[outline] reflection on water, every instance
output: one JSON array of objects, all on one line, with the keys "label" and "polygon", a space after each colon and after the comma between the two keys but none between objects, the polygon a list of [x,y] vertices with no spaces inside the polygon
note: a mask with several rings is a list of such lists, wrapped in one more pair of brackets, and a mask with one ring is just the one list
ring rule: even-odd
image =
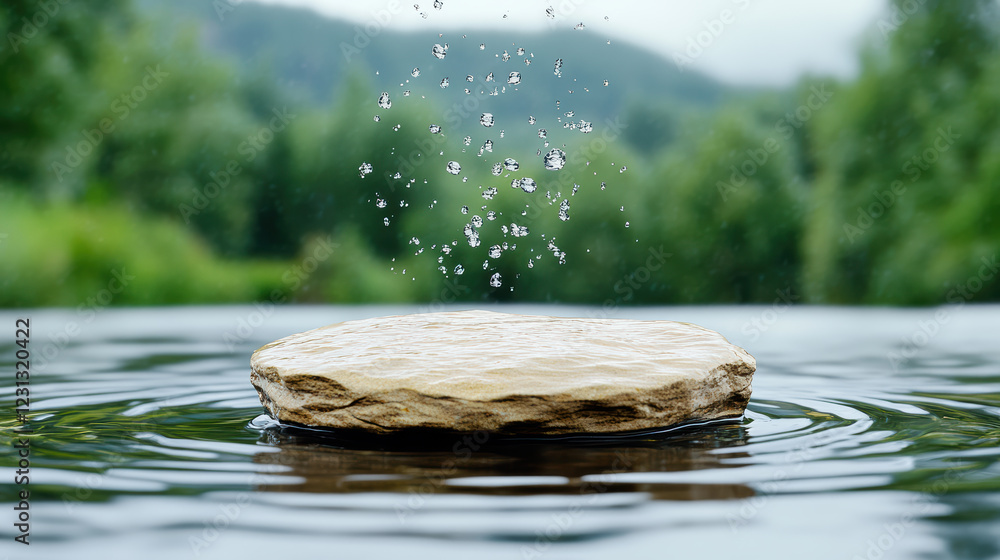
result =
[{"label": "reflection on water", "polygon": [[415,440],[410,435],[403,441],[368,441],[317,436],[315,431],[278,426],[275,422],[260,418],[254,421],[263,428],[262,441],[279,449],[255,454],[254,462],[300,478],[295,484],[261,484],[257,490],[358,493],[387,491],[413,495],[446,494],[471,494],[488,496],[554,494],[586,496],[603,493],[643,493],[653,500],[715,500],[745,498],[755,494],[751,488],[742,484],[712,483],[629,482],[620,480],[625,473],[658,473],[739,467],[736,463],[726,464],[723,460],[746,456],[738,451],[746,432],[740,424],[722,423],[641,436],[635,435],[625,438],[563,438],[552,441],[535,439],[499,438],[484,432],[451,436],[435,435]]},{"label": "reflection on water", "polygon": [[[889,358],[934,310],[791,309],[752,338],[742,333],[762,308],[635,309],[620,312],[621,318],[685,320],[716,329],[755,355],[759,366],[748,411],[743,419],[614,439],[518,440],[481,434],[387,441],[278,425],[265,417],[249,380],[248,357],[255,347],[291,333],[341,320],[414,311],[400,308],[283,308],[238,344],[222,336],[253,309],[231,308],[106,311],[71,341],[52,336],[78,317],[71,311],[31,311],[33,356],[47,350],[47,363],[32,364],[31,468],[32,558],[215,558],[286,553],[289,547],[313,555],[355,557],[404,556],[422,558],[596,558],[733,554],[771,558],[775,550],[809,551],[809,558],[997,558],[1000,523],[1000,345],[996,344],[1000,313],[996,306],[952,309],[952,321],[901,364]],[[586,316],[589,310],[557,307],[517,307],[514,312]],[[16,347],[0,337],[0,363],[10,372]],[[6,476],[0,491],[8,504],[18,489]],[[8,411],[13,403],[13,391],[4,391],[0,401]],[[0,459],[6,468],[16,464],[7,452]],[[10,450],[11,432],[3,431],[3,445]],[[13,326],[14,314],[4,313],[1,320]],[[2,426],[14,427],[13,417],[4,416]]]}]

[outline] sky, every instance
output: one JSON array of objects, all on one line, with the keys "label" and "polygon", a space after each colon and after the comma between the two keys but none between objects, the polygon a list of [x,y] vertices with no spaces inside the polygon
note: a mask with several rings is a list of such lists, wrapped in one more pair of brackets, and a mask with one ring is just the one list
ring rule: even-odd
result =
[{"label": "sky", "polygon": [[[887,15],[886,0],[840,0],[836,2],[812,2],[800,0],[507,0],[498,2],[481,0],[444,0],[440,9],[435,9],[433,0],[259,0],[268,3],[310,7],[323,14],[384,30],[451,32],[473,33],[478,30],[520,30],[572,29],[583,22],[581,33],[595,33],[603,39],[636,43],[671,59],[682,69],[700,71],[729,84],[784,87],[806,73],[851,77],[857,70],[858,50],[865,40],[878,42],[882,36],[875,31],[876,22]],[[553,18],[545,12],[552,7]]]}]

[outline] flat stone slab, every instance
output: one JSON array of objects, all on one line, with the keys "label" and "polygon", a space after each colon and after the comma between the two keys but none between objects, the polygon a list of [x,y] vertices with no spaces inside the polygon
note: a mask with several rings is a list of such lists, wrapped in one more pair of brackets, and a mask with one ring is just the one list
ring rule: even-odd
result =
[{"label": "flat stone slab", "polygon": [[420,429],[528,435],[622,432],[666,427],[688,421],[738,417],[743,413],[750,397],[755,358],[714,331],[686,323],[675,322],[543,317],[479,311],[466,311],[385,317],[340,323],[290,336],[257,349],[251,359],[251,379],[266,410],[277,420],[312,426],[389,433]]}]

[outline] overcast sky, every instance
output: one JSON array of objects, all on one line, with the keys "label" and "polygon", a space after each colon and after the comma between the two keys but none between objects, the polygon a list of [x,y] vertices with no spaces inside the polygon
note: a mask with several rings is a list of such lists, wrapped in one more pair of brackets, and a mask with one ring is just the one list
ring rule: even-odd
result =
[{"label": "overcast sky", "polygon": [[[435,9],[433,0],[261,0],[271,3],[307,6],[329,16],[347,19],[362,24],[391,15],[385,28],[398,30],[457,31],[468,34],[483,29],[540,30],[552,28],[572,28],[582,22],[586,27],[581,33],[594,33],[605,39],[634,42],[673,59],[678,54],[689,58],[681,63],[729,83],[759,85],[788,85],[805,71],[849,77],[856,70],[857,52],[863,38],[873,34],[873,26],[886,12],[886,0],[839,0],[833,3],[798,0],[511,0],[491,2],[483,0],[444,0],[441,10]],[[691,42],[700,40],[703,51],[686,52]],[[545,14],[548,7],[554,8],[554,19]]]}]

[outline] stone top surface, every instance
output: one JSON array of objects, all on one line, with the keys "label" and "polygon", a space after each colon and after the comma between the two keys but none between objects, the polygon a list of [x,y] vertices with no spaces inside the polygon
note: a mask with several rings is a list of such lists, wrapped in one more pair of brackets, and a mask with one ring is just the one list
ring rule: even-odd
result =
[{"label": "stone top surface", "polygon": [[255,371],[273,368],[282,380],[301,376],[330,379],[354,394],[383,393],[401,389],[416,391],[423,395],[475,401],[493,401],[514,396],[543,396],[549,398],[570,394],[573,399],[601,399],[627,392],[661,387],[675,381],[695,381],[706,378],[724,365],[741,364],[752,372],[756,364],[753,357],[712,330],[681,322],[542,317],[479,311],[462,311],[377,318],[336,324],[286,337],[256,350],[251,361]]}]

